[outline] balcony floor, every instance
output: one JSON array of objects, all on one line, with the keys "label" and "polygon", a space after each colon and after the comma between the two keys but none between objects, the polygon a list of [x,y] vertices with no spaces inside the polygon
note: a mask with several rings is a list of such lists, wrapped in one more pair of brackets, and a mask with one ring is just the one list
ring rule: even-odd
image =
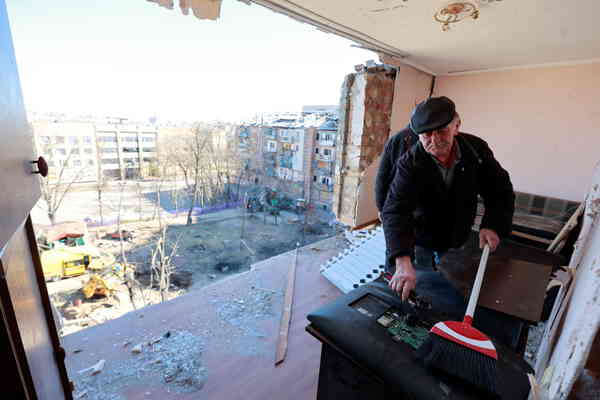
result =
[{"label": "balcony floor", "polygon": [[[279,367],[273,366],[288,270],[294,259],[294,252],[286,253],[255,264],[251,271],[237,275],[168,302],[132,312],[118,319],[64,337],[63,342],[67,355],[66,362],[70,377],[76,384],[75,397],[86,389],[88,393],[81,399],[146,399],[225,399],[229,400],[300,399],[315,399],[320,357],[320,343],[303,330],[307,324],[306,314],[323,304],[328,303],[341,293],[319,273],[319,266],[346,246],[342,238],[331,238],[299,249],[295,291],[286,359]],[[185,393],[164,382],[161,375],[143,372],[146,367],[141,361],[145,353],[135,356],[131,351],[132,346],[163,335],[167,332],[187,332],[202,341],[201,363],[207,372],[202,389]],[[251,309],[248,314],[234,314],[239,304],[252,308],[252,298],[263,297],[270,292],[269,311],[254,318]],[[106,360],[103,371],[93,377],[77,372],[97,363],[101,359]],[[126,369],[136,368],[142,372],[126,381],[110,378]],[[169,339],[162,338],[161,343],[168,347]],[[132,343],[124,348],[125,341]]]}]

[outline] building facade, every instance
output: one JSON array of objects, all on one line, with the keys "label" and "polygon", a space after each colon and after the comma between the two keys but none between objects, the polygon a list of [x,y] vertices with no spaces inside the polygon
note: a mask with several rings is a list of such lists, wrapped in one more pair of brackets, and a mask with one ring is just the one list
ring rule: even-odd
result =
[{"label": "building facade", "polygon": [[337,120],[329,119],[316,129],[314,148],[314,158],[312,162],[312,174],[310,202],[317,207],[326,211],[332,211],[334,176],[334,169],[336,158],[336,138],[338,125]]},{"label": "building facade", "polygon": [[246,167],[243,182],[250,185],[256,184],[276,190],[298,200],[302,199],[322,210],[331,211],[335,157],[335,141],[337,130],[337,118],[331,114],[306,116],[301,114],[296,117],[287,116],[256,124],[238,125],[236,135],[240,158]]},{"label": "building facade", "polygon": [[138,179],[147,177],[155,174],[157,166],[157,128],[152,125],[138,125],[115,122],[44,121],[34,121],[32,126],[36,147],[39,154],[48,161],[50,182],[64,183],[79,182],[95,182],[110,179]]},{"label": "building facade", "polygon": [[156,174],[157,160],[157,129],[151,125],[140,125],[116,123],[96,124],[96,135],[99,159],[99,173],[103,179],[140,179]]},{"label": "building facade", "polygon": [[53,182],[67,183],[74,182],[94,182],[98,180],[98,155],[94,122],[74,122],[36,121],[31,124],[33,129],[35,145],[38,154],[44,157],[49,167],[48,181]]}]

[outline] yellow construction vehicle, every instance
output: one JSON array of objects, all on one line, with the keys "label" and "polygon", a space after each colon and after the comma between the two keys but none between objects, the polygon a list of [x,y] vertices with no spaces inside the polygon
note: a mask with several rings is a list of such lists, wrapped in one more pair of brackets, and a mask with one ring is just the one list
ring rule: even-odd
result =
[{"label": "yellow construction vehicle", "polygon": [[83,274],[88,270],[99,271],[112,266],[114,262],[114,257],[92,246],[77,246],[73,247],[58,247],[41,253],[41,259],[44,276],[46,280],[56,281],[66,277],[77,276]]},{"label": "yellow construction vehicle", "polygon": [[131,264],[117,264],[119,263],[113,265],[112,270],[106,270],[101,273],[91,275],[88,281],[83,286],[81,290],[87,300],[95,296],[108,297],[117,290],[120,282],[132,279],[135,272],[135,266]]},{"label": "yellow construction vehicle", "polygon": [[109,285],[105,279],[98,275],[92,275],[82,288],[82,291],[86,299],[89,299],[96,295],[104,297],[109,297],[112,293],[113,289]]}]

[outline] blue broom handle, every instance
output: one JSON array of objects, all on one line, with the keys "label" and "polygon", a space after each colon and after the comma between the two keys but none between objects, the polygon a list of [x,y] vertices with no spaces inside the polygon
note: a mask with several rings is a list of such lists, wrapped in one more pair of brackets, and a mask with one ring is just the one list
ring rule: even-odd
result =
[{"label": "blue broom handle", "polygon": [[465,316],[473,317],[474,313],[478,300],[480,291],[485,273],[488,258],[490,250],[489,245],[485,244],[478,268],[476,277],[474,282],[466,312]]}]

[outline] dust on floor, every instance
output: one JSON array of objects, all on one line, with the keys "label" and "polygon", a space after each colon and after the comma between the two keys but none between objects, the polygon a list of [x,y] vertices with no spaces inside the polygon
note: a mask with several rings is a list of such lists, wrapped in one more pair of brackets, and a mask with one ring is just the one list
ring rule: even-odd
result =
[{"label": "dust on floor", "polygon": [[203,387],[208,375],[207,370],[203,367],[201,359],[204,344],[200,338],[186,331],[167,331],[162,337],[154,338],[148,338],[143,342],[135,345],[127,342],[122,343],[123,348],[138,348],[140,353],[132,350],[130,358],[111,364],[105,364],[101,371],[83,370],[71,375],[76,391],[74,395],[76,399],[83,398],[93,400],[127,400],[120,393],[122,389],[130,385],[134,381],[149,377],[160,381],[167,391],[171,392],[186,393],[198,391]]}]

